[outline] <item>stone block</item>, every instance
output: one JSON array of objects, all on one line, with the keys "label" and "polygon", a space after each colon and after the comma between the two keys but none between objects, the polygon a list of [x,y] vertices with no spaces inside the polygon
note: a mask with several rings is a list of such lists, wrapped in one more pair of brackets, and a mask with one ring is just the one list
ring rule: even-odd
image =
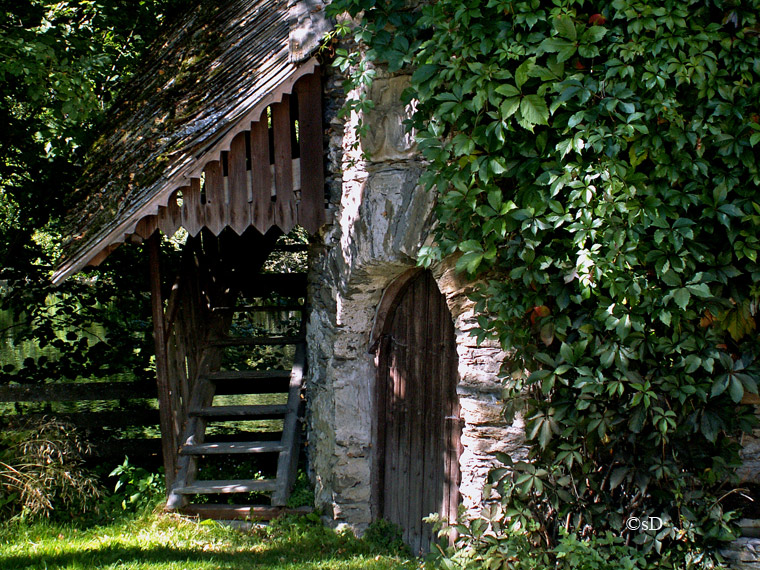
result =
[{"label": "stone block", "polygon": [[345,523],[357,534],[361,533],[371,521],[371,511],[367,502],[357,503],[341,503],[335,502],[332,507],[333,515],[333,520],[337,523]]},{"label": "stone block", "polygon": [[377,162],[408,159],[414,156],[417,151],[413,133],[407,133],[403,121],[411,117],[413,110],[412,105],[404,105],[401,100],[401,93],[409,86],[409,76],[401,76],[392,77],[379,77],[374,80],[369,94],[370,98],[374,103],[375,107],[365,115],[365,121],[370,127],[362,138],[362,146],[365,152],[369,154],[371,160]]},{"label": "stone block", "polygon": [[469,397],[459,397],[461,409],[460,415],[468,425],[500,425],[504,423],[502,415],[502,403],[494,396],[485,395],[479,398]]},{"label": "stone block", "polygon": [[760,570],[760,539],[743,537],[733,542],[726,548],[719,551],[726,561],[730,570]]}]

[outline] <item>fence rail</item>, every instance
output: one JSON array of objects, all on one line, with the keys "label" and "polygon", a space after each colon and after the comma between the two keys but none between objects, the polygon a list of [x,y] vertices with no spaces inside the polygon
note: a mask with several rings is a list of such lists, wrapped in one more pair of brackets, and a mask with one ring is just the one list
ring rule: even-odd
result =
[{"label": "fence rail", "polygon": [[[160,464],[161,444],[159,424],[159,413],[156,407],[156,384],[149,381],[132,382],[85,382],[35,385],[31,384],[12,384],[0,386],[0,403],[4,404],[3,420],[15,423],[46,417],[52,417],[70,423],[80,430],[93,447],[92,462],[107,463],[120,462],[126,454],[136,464]],[[96,409],[69,409],[77,402]],[[13,410],[8,404],[26,404],[28,409]]]}]

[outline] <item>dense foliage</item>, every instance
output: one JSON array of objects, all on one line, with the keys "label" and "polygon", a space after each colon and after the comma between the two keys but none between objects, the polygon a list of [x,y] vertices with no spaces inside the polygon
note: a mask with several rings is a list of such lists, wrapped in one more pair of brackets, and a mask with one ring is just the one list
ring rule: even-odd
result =
[{"label": "dense foliage", "polygon": [[[362,16],[351,32],[366,48],[363,55],[337,50],[337,65],[353,73],[348,88],[366,84],[374,73],[368,59],[413,72],[407,99],[417,101],[413,122],[419,147],[430,164],[423,182],[439,192],[437,246],[423,253],[422,264],[459,252],[458,269],[478,278],[479,338],[494,337],[514,355],[503,367],[507,414],[524,413],[532,459],[497,470],[491,476],[502,497],[475,527],[461,529],[496,568],[511,560],[504,536],[527,531],[532,539],[553,548],[562,529],[587,537],[608,530],[651,551],[669,545],[659,563],[674,564],[697,545],[733,536],[720,502],[733,488],[732,474],[738,460],[737,434],[750,429],[754,419],[747,407],[739,405],[745,393],[757,393],[760,347],[758,342],[760,186],[757,151],[760,134],[760,2],[673,0],[553,1],[441,0],[411,8],[402,0],[335,0],[332,10]],[[626,519],[649,516],[661,517],[665,525],[658,533],[626,530]],[[348,106],[361,110],[370,104],[360,98]]]},{"label": "dense foliage", "polygon": [[[137,251],[116,253],[107,270],[70,281],[55,291],[47,281],[64,237],[60,229],[70,196],[81,172],[83,155],[107,109],[117,98],[118,89],[135,72],[138,59],[158,33],[165,18],[179,2],[175,0],[108,0],[88,1],[0,0],[0,123],[4,126],[0,143],[0,344],[32,341],[39,351],[21,363],[3,362],[0,383],[15,381],[29,383],[123,374],[146,375],[150,351],[143,351],[150,329],[146,319],[147,304],[141,294],[147,288],[134,278],[146,274]],[[97,331],[92,329],[92,322],[101,323]]]}]

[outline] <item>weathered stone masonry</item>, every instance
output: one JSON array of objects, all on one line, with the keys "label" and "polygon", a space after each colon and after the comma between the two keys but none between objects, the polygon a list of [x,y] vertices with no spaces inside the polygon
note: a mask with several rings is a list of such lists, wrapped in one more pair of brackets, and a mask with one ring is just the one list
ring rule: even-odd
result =
[{"label": "weathered stone masonry", "polygon": [[[316,504],[334,525],[345,524],[359,533],[377,516],[372,501],[373,432],[375,377],[374,356],[368,352],[370,335],[382,293],[393,280],[415,264],[420,247],[429,241],[433,220],[434,195],[417,186],[424,164],[402,122],[408,114],[399,97],[409,78],[378,73],[370,94],[376,109],[363,119],[370,129],[360,148],[354,148],[354,122],[337,118],[344,99],[341,76],[325,68],[325,112],[329,128],[327,180],[333,217],[322,233],[322,243],[310,252],[310,302],[312,306],[308,335],[310,369],[308,385],[309,458],[316,487]],[[503,451],[516,458],[525,458],[524,427],[519,416],[513,425],[504,425],[498,369],[507,356],[496,344],[478,346],[468,333],[475,325],[472,303],[466,298],[467,283],[453,271],[453,259],[431,268],[455,321],[459,362],[458,392],[464,423],[460,464],[462,501],[470,515],[477,515],[481,493],[495,451]],[[731,568],[760,570],[760,538],[741,538],[723,552]],[[743,479],[757,481],[754,441],[745,442]],[[369,160],[362,159],[362,151],[370,152]]]},{"label": "weathered stone masonry", "polygon": [[[419,248],[428,240],[433,221],[434,195],[417,186],[424,165],[402,123],[409,111],[398,101],[409,77],[378,73],[370,94],[376,109],[363,119],[370,126],[361,148],[353,148],[354,129],[336,116],[343,100],[342,79],[328,71],[325,85],[330,133],[328,179],[334,218],[323,234],[323,246],[312,254],[310,277],[311,315],[308,332],[310,369],[308,389],[309,413],[309,453],[316,486],[316,502],[336,524],[345,523],[359,532],[375,517],[371,497],[373,454],[373,432],[375,380],[374,356],[368,352],[370,333],[383,291],[398,276],[415,265]],[[467,283],[455,274],[451,259],[431,268],[455,321],[459,359],[459,396],[464,427],[462,437],[463,451],[460,461],[462,476],[461,493],[464,506],[473,513],[479,504],[482,487],[496,449],[518,456],[524,454],[522,422],[506,427],[501,418],[500,385],[496,374],[505,355],[496,345],[477,346],[467,332],[474,326],[472,304],[466,297]],[[370,154],[369,160],[362,160],[362,150]]]}]

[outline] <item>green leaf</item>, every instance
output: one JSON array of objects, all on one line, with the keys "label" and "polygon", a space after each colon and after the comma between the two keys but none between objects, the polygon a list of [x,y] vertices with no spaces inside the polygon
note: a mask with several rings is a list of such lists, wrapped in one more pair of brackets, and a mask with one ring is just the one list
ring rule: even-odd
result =
[{"label": "green leaf", "polygon": [[712,385],[711,390],[711,397],[716,397],[720,395],[725,391],[728,386],[729,382],[729,378],[727,375],[723,375],[715,380]]},{"label": "green leaf", "polygon": [[568,128],[572,128],[581,123],[582,123],[585,117],[585,111],[581,110],[583,111],[579,111],[571,116],[568,121]]},{"label": "green leaf", "polygon": [[701,365],[701,359],[698,355],[691,354],[686,357],[685,362],[686,366],[685,371],[687,374],[691,374],[697,370]]},{"label": "green leaf", "polygon": [[733,375],[730,380],[729,387],[729,394],[734,403],[739,403],[742,399],[744,395],[744,388],[740,380]]},{"label": "green leaf", "polygon": [[475,272],[482,261],[484,256],[483,252],[471,251],[464,254],[456,263],[456,270],[460,272],[466,271],[471,274]]},{"label": "green leaf", "polygon": [[549,111],[544,98],[538,95],[528,95],[523,98],[520,105],[520,110],[523,117],[526,121],[534,125],[539,124],[548,125]]},{"label": "green leaf", "polygon": [[733,204],[723,204],[717,208],[719,211],[733,217],[740,217],[744,215],[744,214],[740,208]]},{"label": "green leaf", "polygon": [[698,297],[705,298],[710,297],[711,295],[709,286],[705,283],[701,283],[696,285],[688,285],[687,288],[690,293]]},{"label": "green leaf", "polygon": [[571,346],[563,342],[560,347],[560,354],[565,362],[571,363],[571,364],[575,362],[573,351]]},{"label": "green leaf", "polygon": [[[538,436],[539,443],[541,448],[545,449],[552,437],[551,423],[549,419],[544,419],[542,423]],[[537,478],[535,483],[541,483]]]},{"label": "green leaf", "polygon": [[570,17],[565,15],[563,15],[556,18],[554,22],[554,28],[561,37],[568,39],[574,42],[577,38],[577,34],[575,25]]},{"label": "green leaf", "polygon": [[494,90],[499,94],[503,95],[506,97],[512,97],[519,96],[520,92],[518,88],[511,84],[501,84]]},{"label": "green leaf", "polygon": [[415,71],[412,76],[412,82],[417,84],[422,83],[428,80],[440,71],[437,65],[430,64],[426,64],[419,67]]},{"label": "green leaf", "polygon": [[520,107],[521,98],[518,96],[512,98],[506,99],[503,101],[500,108],[502,117],[504,119],[511,117]]},{"label": "green leaf", "polygon": [[587,43],[595,43],[599,41],[606,35],[607,31],[606,27],[598,26],[592,26],[585,31],[582,35],[581,41]]},{"label": "green leaf", "polygon": [[517,87],[521,89],[527,80],[531,71],[535,64],[534,60],[532,58],[524,61],[517,69],[515,73],[515,80]]},{"label": "green leaf", "polygon": [[691,295],[689,291],[685,286],[676,290],[673,296],[673,298],[677,305],[683,310],[685,310],[690,300]]},{"label": "green leaf", "polygon": [[494,455],[498,461],[505,465],[510,467],[513,465],[513,461],[510,455],[500,451],[496,451]]},{"label": "green leaf", "polygon": [[595,46],[587,44],[581,44],[578,48],[578,52],[581,57],[588,59],[598,57],[600,53],[599,49]]},{"label": "green leaf", "polygon": [[717,415],[708,411],[704,411],[702,417],[700,427],[703,434],[709,441],[715,443],[719,432],[723,425],[723,423]]},{"label": "green leaf", "polygon": [[612,490],[619,486],[625,478],[629,471],[628,467],[623,466],[615,468],[610,477],[610,490]]},{"label": "green leaf", "polygon": [[547,38],[541,42],[540,47],[545,51],[549,53],[557,53],[561,54],[557,59],[558,64],[565,61],[575,53],[576,49],[575,43],[561,38]]},{"label": "green leaf", "polygon": [[502,202],[502,191],[497,189],[498,190],[493,190],[488,193],[487,199],[489,204],[494,210],[498,212],[501,210]]},{"label": "green leaf", "polygon": [[459,249],[463,252],[475,251],[482,252],[483,250],[481,243],[475,240],[467,240],[459,244]]}]

